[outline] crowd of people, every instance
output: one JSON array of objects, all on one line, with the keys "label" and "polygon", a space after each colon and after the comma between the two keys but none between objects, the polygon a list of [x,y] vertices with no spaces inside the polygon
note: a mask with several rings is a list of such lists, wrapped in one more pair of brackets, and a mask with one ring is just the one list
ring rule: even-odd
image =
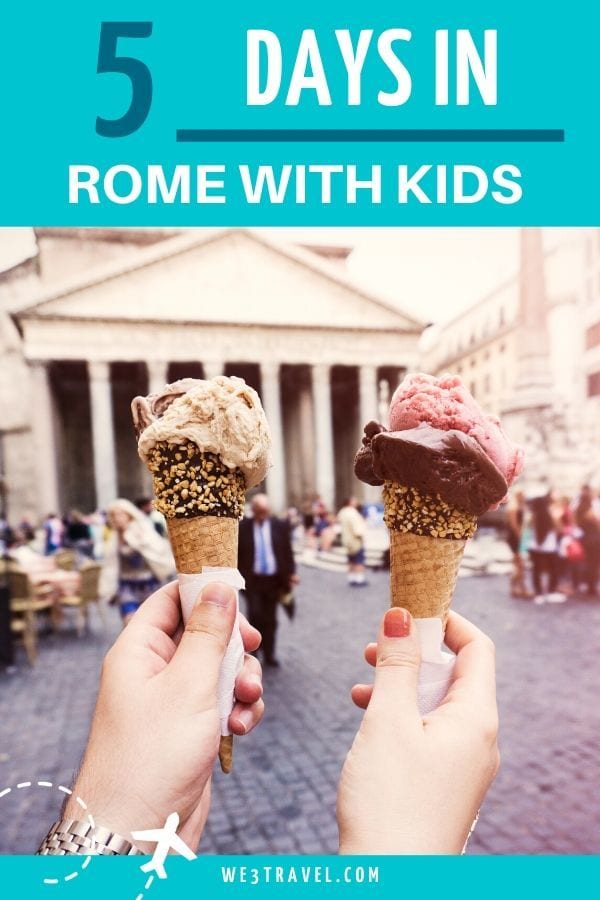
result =
[{"label": "crowd of people", "polygon": [[[147,597],[175,575],[175,566],[167,535],[166,522],[145,496],[134,503],[122,498],[113,502],[105,511],[84,515],[75,510],[63,517],[49,513],[37,531],[27,519],[12,528],[0,521],[0,551],[29,575],[35,587],[52,588],[58,598],[75,592],[74,574],[58,564],[60,551],[72,550],[75,571],[91,561],[102,562],[99,592],[100,601],[117,605],[125,626]],[[369,519],[373,518],[373,509],[362,507],[356,497],[346,499],[337,513],[329,510],[319,495],[306,500],[299,509],[290,508],[283,521],[272,514],[266,494],[255,495],[240,530],[239,565],[246,582],[245,598],[249,621],[263,633],[262,657],[266,665],[279,666],[275,648],[278,611],[281,605],[291,619],[295,610],[294,587],[297,581],[293,545],[317,556],[327,555],[335,545],[342,547],[347,561],[347,577],[349,588],[366,586],[365,543]],[[586,484],[574,498],[559,496],[553,492],[529,497],[517,489],[505,509],[506,538],[513,555],[513,569],[510,583],[511,596],[539,603],[562,603],[570,596],[598,597],[600,576],[600,497]]]},{"label": "crowd of people", "polygon": [[548,602],[563,602],[571,595],[585,595],[591,598],[598,598],[600,575],[600,499],[588,485],[583,485],[578,495],[572,498],[557,495],[554,491],[528,498],[522,491],[516,491],[510,501],[507,513],[507,540],[513,555],[513,573],[511,579],[511,593],[514,597],[533,600],[537,604]]}]

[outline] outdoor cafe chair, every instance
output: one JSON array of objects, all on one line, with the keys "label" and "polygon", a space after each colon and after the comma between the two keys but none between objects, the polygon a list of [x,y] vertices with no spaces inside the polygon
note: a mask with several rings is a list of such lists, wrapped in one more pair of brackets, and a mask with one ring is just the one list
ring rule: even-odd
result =
[{"label": "outdoor cafe chair", "polygon": [[16,639],[21,639],[30,665],[34,665],[37,657],[38,617],[40,613],[49,612],[54,627],[56,627],[54,593],[51,587],[34,588],[29,577],[25,572],[13,567],[9,567],[7,575],[10,599],[11,623],[11,630]]},{"label": "outdoor cafe chair", "polygon": [[99,594],[101,567],[100,563],[90,563],[83,566],[80,570],[80,586],[78,594],[60,597],[60,606],[77,609],[77,633],[81,638],[89,626],[89,604],[96,604],[104,629],[106,628],[105,614]]}]

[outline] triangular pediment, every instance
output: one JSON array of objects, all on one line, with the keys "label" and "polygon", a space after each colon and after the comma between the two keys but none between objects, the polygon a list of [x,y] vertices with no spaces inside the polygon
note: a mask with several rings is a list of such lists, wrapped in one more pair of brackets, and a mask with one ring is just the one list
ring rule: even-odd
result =
[{"label": "triangular pediment", "polygon": [[18,318],[154,321],[158,322],[227,323],[297,327],[376,329],[421,332],[423,324],[355,286],[335,265],[319,258],[308,250],[277,243],[253,232],[233,229],[202,237],[193,233],[173,238],[135,254],[130,261],[88,274],[86,278],[58,288],[18,314]]}]

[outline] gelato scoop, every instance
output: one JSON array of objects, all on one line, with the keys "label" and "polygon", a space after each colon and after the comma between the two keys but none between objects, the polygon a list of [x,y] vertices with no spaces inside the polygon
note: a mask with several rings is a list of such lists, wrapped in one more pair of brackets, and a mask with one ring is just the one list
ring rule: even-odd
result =
[{"label": "gelato scoop", "polygon": [[377,422],[370,422],[365,428],[365,435],[355,460],[355,473],[360,480],[372,485],[382,485],[386,481],[404,484],[428,495],[438,494],[448,505],[478,517],[499,503],[507,492],[507,481],[476,440],[456,429],[445,431],[426,424],[404,431],[389,432]]},{"label": "gelato scoop", "polygon": [[138,437],[138,451],[141,458],[148,464],[157,445],[167,442],[173,445],[193,444],[200,452],[216,454],[227,468],[241,471],[245,480],[245,488],[250,489],[263,481],[270,465],[271,438],[265,416],[257,393],[240,378],[220,376],[211,380],[183,379],[166,386],[162,392],[144,397],[137,397],[132,404],[134,424]]},{"label": "gelato scoop", "polygon": [[425,374],[408,375],[393,394],[389,415],[390,431],[397,432],[413,429],[424,423],[446,432],[459,431],[475,440],[502,475],[509,487],[523,469],[523,450],[509,440],[496,417],[483,412],[458,376],[447,374],[437,377]]}]

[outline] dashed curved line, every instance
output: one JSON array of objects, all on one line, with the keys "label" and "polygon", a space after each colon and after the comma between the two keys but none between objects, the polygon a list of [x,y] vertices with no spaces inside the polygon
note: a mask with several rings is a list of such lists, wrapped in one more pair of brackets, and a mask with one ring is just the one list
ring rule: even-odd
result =
[{"label": "dashed curved line", "polygon": [[136,900],[143,900],[145,893],[149,890],[153,883],[155,875],[151,874],[147,879],[144,887],[144,891],[137,895]]},{"label": "dashed curved line", "polygon": [[[88,820],[92,829],[92,846],[89,851],[85,854],[80,870],[76,870],[61,878],[65,882],[69,882],[77,878],[81,871],[85,870],[89,864],[94,853],[95,845],[95,840],[94,833],[96,826],[92,815],[88,812]],[[17,784],[15,789],[22,789],[36,786],[46,788],[54,788],[53,783],[48,781],[37,781],[35,785],[30,781],[26,781]],[[44,878],[42,883],[46,885],[57,885],[61,882],[59,878]],[[86,812],[88,808],[87,805],[78,795],[75,799],[79,806]],[[67,795],[72,795],[72,791],[68,788],[62,785],[58,785],[57,789],[61,792]],[[0,791],[0,799],[11,793],[12,789],[10,786]]]},{"label": "dashed curved line", "polygon": [[[95,842],[95,838],[92,836],[92,846],[82,862],[81,869],[72,872],[62,878],[62,881],[69,882],[74,880],[89,866],[94,852]],[[137,895],[136,900],[143,900],[145,892],[149,890],[153,883],[154,879],[154,875],[149,875],[144,886],[144,891]],[[60,884],[60,879],[56,878],[43,878],[42,884],[54,886]],[[46,781],[37,781],[35,786],[52,789],[54,786],[52,782]],[[62,785],[57,785],[57,790],[69,796],[73,794],[72,790]],[[77,795],[75,799],[77,803],[84,811],[88,811],[88,805]],[[21,789],[32,787],[32,781],[27,781],[16,784],[16,789]],[[12,792],[12,788],[8,787],[0,791],[0,799],[6,796]],[[92,814],[88,812],[88,821],[94,831],[96,826]]]}]

